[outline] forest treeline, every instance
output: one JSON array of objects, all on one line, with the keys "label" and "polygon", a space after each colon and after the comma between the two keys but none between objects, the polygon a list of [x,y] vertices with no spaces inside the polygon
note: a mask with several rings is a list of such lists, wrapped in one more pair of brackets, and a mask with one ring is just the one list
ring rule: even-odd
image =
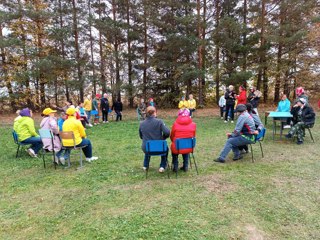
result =
[{"label": "forest treeline", "polygon": [[67,99],[83,100],[85,94],[109,92],[114,99],[120,96],[126,100],[129,106],[133,107],[135,99],[153,97],[159,106],[168,107],[176,103],[181,95],[193,93],[200,106],[210,102],[217,102],[224,86],[231,84],[236,85],[253,85],[262,92],[264,101],[278,101],[282,91],[294,98],[294,87],[301,85],[311,92],[319,92],[319,60],[320,44],[319,4],[317,0],[298,1],[294,0],[170,0],[2,0],[0,4],[0,16],[1,108],[7,107],[13,110],[25,105],[35,109]]}]

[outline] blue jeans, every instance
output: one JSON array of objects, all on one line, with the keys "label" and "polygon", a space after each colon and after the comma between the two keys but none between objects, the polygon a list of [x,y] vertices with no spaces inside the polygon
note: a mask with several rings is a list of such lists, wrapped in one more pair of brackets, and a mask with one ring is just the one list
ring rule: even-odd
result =
[{"label": "blue jeans", "polygon": [[[167,164],[167,156],[161,156],[161,158],[160,167],[161,167],[165,169]],[[150,157],[152,156],[148,156],[146,153],[144,159],[144,164],[143,166],[147,168],[149,168]]]},{"label": "blue jeans", "polygon": [[[82,148],[82,150],[86,158],[91,158],[92,156],[92,147],[91,143],[89,139],[84,138],[80,144],[76,145],[76,147],[79,147],[87,145],[86,147]],[[70,157],[70,150],[72,149],[68,149],[68,153],[66,150],[65,153],[64,158],[67,159]]]},{"label": "blue jeans", "polygon": [[59,159],[63,153],[64,151],[64,158],[67,159],[69,158],[70,154],[70,149],[61,149],[60,151],[56,153],[56,155]]},{"label": "blue jeans", "polygon": [[253,142],[241,136],[236,136],[234,137],[230,137],[225,144],[225,145],[220,154],[220,157],[218,158],[225,160],[225,159],[230,151],[232,150],[234,154],[234,157],[239,157],[240,155],[239,146],[246,145],[251,143]]},{"label": "blue jeans", "polygon": [[[178,154],[173,154],[172,152],[172,161],[173,167],[174,169],[178,169],[179,162],[178,161]],[[183,160],[183,168],[187,169],[188,167],[189,158],[189,154],[182,154]]]},{"label": "blue jeans", "polygon": [[31,137],[26,139],[20,142],[23,143],[31,144],[31,147],[34,151],[36,155],[43,146],[43,144],[40,137]]},{"label": "blue jeans", "polygon": [[90,124],[91,116],[91,111],[85,111],[87,115],[87,119],[89,124]]}]

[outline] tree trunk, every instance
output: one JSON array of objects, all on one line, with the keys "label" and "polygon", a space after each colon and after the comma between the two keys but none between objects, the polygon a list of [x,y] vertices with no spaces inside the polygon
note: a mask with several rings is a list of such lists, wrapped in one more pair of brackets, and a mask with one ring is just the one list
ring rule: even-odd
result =
[{"label": "tree trunk", "polygon": [[127,0],[126,5],[126,18],[128,27],[127,32],[127,39],[128,57],[128,89],[129,107],[132,108],[133,108],[133,92],[132,77],[133,73],[132,66],[132,57],[131,42],[130,29],[130,2],[131,1]]},{"label": "tree trunk", "polygon": [[[121,86],[120,73],[120,66],[119,49],[119,41],[118,36],[113,36],[115,37],[114,42],[114,50],[116,70],[116,84],[115,82],[116,88],[115,95],[117,96],[121,96],[121,92],[120,88]],[[116,4],[115,0],[112,0],[112,8],[113,20],[115,24],[117,20],[116,13]],[[114,95],[113,98],[114,100]]]},{"label": "tree trunk", "polygon": [[202,32],[202,28],[201,11],[200,0],[197,0],[197,28],[199,45],[198,48],[198,83],[199,101],[199,105],[202,106],[203,106],[204,101],[203,96],[203,73],[202,74],[203,66],[203,49]]},{"label": "tree trunk", "polygon": [[[218,44],[216,41],[215,58],[216,70],[215,77],[216,95],[216,102],[218,105],[220,94],[220,90],[219,92],[220,84],[220,49]],[[220,0],[215,0],[215,5],[216,13],[215,18],[216,24],[215,28],[217,29],[219,27],[220,15],[220,6],[219,4]]]},{"label": "tree trunk", "polygon": [[[102,34],[100,30],[99,33],[99,46],[100,64],[100,83],[102,87],[102,92],[105,93],[106,93],[107,89],[106,88],[106,81],[105,68],[106,64],[105,61],[105,57],[103,53],[103,43]],[[98,4],[99,4],[98,12],[99,18],[100,21],[102,17],[101,2],[100,0],[99,0]]]},{"label": "tree trunk", "polygon": [[95,65],[94,62],[94,55],[93,46],[94,44],[92,32],[92,23],[91,4],[91,0],[88,1],[89,17],[89,30],[90,46],[91,60],[92,76],[93,80],[92,85],[93,83],[93,88],[94,96],[97,93],[96,84]]},{"label": "tree trunk", "polygon": [[147,33],[147,15],[146,6],[144,6],[144,18],[143,25],[144,41],[144,45],[143,56],[144,60],[143,71],[143,96],[145,100],[147,97],[147,61],[148,60],[147,56],[148,50]]},{"label": "tree trunk", "polygon": [[243,37],[243,43],[244,49],[243,58],[243,67],[242,65],[243,71],[245,71],[247,70],[247,51],[246,47],[247,43],[247,0],[244,0],[243,5]]}]

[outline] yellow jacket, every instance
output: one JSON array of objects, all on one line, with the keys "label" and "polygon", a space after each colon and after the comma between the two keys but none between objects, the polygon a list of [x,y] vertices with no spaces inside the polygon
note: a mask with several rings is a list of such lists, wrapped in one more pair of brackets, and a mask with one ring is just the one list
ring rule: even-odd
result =
[{"label": "yellow jacket", "polygon": [[84,102],[83,106],[86,112],[87,111],[91,111],[92,109],[92,101],[88,99],[85,99]]},{"label": "yellow jacket", "polygon": [[23,141],[31,137],[37,137],[39,136],[35,130],[34,121],[31,117],[24,116],[19,118],[14,122],[14,124],[13,129],[15,130],[18,136],[18,140],[21,141]]},{"label": "yellow jacket", "polygon": [[181,100],[179,103],[178,108],[180,109],[185,108],[189,108],[189,105],[187,100]]},{"label": "yellow jacket", "polygon": [[[76,146],[82,142],[82,138],[85,138],[86,136],[85,130],[80,120],[78,120],[73,116],[68,116],[68,119],[64,121],[62,129],[64,130],[62,131],[72,131],[74,134]],[[73,140],[69,139],[65,140],[62,140],[63,145],[66,146],[73,146]]]},{"label": "yellow jacket", "polygon": [[196,107],[196,103],[195,99],[191,99],[193,100],[188,100],[189,109],[195,109]]}]

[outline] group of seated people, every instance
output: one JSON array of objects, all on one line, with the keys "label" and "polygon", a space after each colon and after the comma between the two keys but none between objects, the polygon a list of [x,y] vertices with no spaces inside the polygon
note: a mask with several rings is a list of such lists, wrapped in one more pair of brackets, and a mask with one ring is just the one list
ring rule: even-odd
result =
[{"label": "group of seated people", "polygon": [[[178,171],[178,152],[175,145],[175,140],[178,138],[190,138],[195,137],[196,131],[196,124],[192,120],[189,109],[184,108],[179,110],[177,118],[172,127],[171,132],[169,128],[165,124],[162,120],[157,118],[157,113],[155,107],[149,106],[146,110],[146,119],[140,123],[139,132],[140,137],[142,140],[142,149],[145,153],[143,168],[146,171],[149,167],[150,157],[146,153],[146,145],[147,141],[152,140],[164,140],[170,136],[171,142],[172,161],[173,165],[173,171],[176,172]],[[189,153],[188,149],[180,151],[183,157],[183,166],[179,169],[184,171],[188,171]],[[159,170],[160,174],[164,172],[167,165],[167,156],[161,156],[161,160]]]},{"label": "group of seated people", "polygon": [[[62,117],[59,120],[59,124],[55,115],[57,111],[50,108],[44,109],[42,113],[43,118],[40,124],[40,129],[47,129],[51,131],[53,135],[53,147],[52,144],[51,139],[41,139],[35,128],[34,120],[32,118],[32,112],[28,107],[21,110],[18,117],[14,120],[14,124],[13,128],[17,135],[18,139],[21,143],[29,144],[32,146],[27,151],[31,157],[37,157],[38,152],[43,148],[55,152],[55,157],[54,161],[58,164],[60,162],[63,166],[66,160],[70,157],[70,150],[74,145],[73,139],[64,139],[61,141],[59,134],[61,130],[65,132],[69,131],[73,132],[75,143],[77,147],[86,146],[82,149],[88,163],[99,158],[92,156],[92,146],[90,140],[86,138],[86,133],[81,121],[76,118],[77,110],[73,107],[69,107],[65,112],[65,121]],[[63,127],[59,129],[59,125]]]}]

